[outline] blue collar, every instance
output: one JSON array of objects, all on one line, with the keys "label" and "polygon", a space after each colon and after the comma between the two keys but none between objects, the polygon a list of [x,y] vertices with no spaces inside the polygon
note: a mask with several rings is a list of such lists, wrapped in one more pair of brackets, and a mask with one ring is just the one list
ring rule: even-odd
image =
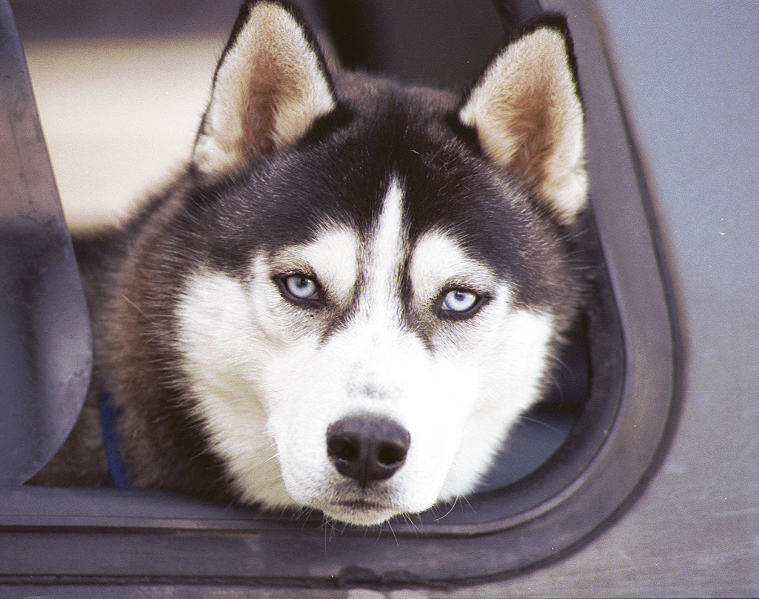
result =
[{"label": "blue collar", "polygon": [[101,424],[110,473],[114,486],[120,488],[129,487],[129,481],[126,469],[122,460],[121,455],[118,438],[116,432],[116,422],[120,414],[118,407],[114,405],[113,398],[113,394],[107,391],[101,391],[99,395],[99,407]]}]

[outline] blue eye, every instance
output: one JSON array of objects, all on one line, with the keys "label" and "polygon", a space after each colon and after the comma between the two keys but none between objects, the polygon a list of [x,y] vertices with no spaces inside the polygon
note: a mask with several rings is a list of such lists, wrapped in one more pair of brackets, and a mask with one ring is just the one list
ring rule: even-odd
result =
[{"label": "blue eye", "polygon": [[440,315],[450,317],[465,317],[473,314],[481,303],[481,296],[473,292],[463,289],[452,289],[444,293],[440,307]]},{"label": "blue eye", "polygon": [[282,282],[283,288],[288,296],[296,300],[306,301],[319,299],[319,288],[317,283],[312,278],[299,274],[283,277]]}]

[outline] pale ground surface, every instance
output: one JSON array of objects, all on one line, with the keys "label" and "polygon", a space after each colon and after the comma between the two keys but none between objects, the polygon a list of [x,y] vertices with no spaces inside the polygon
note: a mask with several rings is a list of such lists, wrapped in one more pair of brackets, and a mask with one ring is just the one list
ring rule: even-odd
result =
[{"label": "pale ground surface", "polygon": [[40,116],[67,221],[75,229],[117,220],[139,201],[145,191],[163,180],[188,157],[193,139],[208,97],[213,70],[226,40],[222,37],[198,36],[114,40],[114,39],[25,44],[25,51]]}]

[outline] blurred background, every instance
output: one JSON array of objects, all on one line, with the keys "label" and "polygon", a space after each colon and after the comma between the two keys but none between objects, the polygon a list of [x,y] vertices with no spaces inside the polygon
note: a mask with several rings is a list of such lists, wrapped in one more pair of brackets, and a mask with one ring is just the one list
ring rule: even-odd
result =
[{"label": "blurred background", "polygon": [[67,1],[61,0],[10,0],[25,51],[40,116],[67,220],[74,229],[114,220],[123,215],[134,200],[187,158],[199,119],[208,96],[212,73],[236,14],[238,0],[219,0],[213,3],[178,0],[114,2],[110,0]]}]

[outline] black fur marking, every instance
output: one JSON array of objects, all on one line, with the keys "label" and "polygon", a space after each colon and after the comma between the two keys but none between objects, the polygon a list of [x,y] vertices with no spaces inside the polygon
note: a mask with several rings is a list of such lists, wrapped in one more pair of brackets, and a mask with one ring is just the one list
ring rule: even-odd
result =
[{"label": "black fur marking", "polygon": [[469,130],[461,126],[458,131],[451,127],[451,99],[444,95],[431,102],[390,82],[376,82],[373,87],[374,103],[370,110],[355,98],[342,98],[344,117],[328,117],[299,144],[258,162],[247,172],[194,192],[177,229],[182,232],[181,247],[196,249],[215,268],[244,277],[249,260],[256,251],[275,252],[283,246],[313,241],[325,224],[344,224],[367,240],[379,214],[391,176],[397,175],[403,182],[410,245],[433,228],[451,233],[474,258],[486,262],[497,274],[514,283],[519,304],[543,308],[553,304],[571,277],[554,271],[553,263],[562,264],[552,239],[559,233],[558,225],[519,182],[492,166],[473,143]]}]

